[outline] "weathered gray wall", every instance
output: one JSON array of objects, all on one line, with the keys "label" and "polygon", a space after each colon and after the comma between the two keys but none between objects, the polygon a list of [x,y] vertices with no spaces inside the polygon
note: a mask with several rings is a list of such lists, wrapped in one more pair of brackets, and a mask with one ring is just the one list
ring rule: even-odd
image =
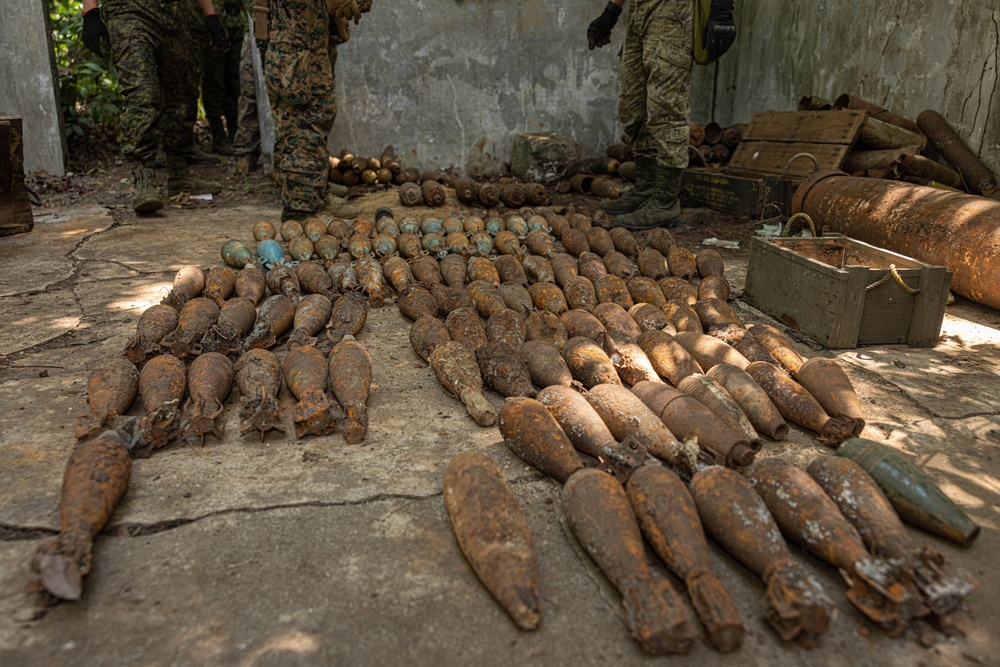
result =
[{"label": "weathered gray wall", "polygon": [[21,115],[23,119],[25,169],[30,172],[41,168],[51,174],[61,175],[64,170],[61,118],[56,98],[51,61],[51,48],[46,29],[44,0],[6,0],[2,5],[3,11],[0,20],[0,114]]}]

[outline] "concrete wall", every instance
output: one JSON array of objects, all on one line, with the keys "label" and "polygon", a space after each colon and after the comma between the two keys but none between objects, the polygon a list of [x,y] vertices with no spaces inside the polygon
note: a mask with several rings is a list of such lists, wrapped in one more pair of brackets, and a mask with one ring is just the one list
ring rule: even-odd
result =
[{"label": "concrete wall", "polygon": [[23,116],[25,170],[29,172],[42,169],[51,174],[60,175],[64,172],[64,147],[61,118],[56,97],[56,85],[53,80],[52,51],[48,34],[44,0],[12,0],[4,3],[0,25],[0,113]]}]

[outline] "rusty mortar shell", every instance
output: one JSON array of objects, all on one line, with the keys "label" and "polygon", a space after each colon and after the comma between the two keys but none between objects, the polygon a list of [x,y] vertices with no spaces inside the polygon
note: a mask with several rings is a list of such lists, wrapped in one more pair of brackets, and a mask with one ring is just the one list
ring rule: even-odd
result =
[{"label": "rusty mortar shell", "polygon": [[720,384],[739,406],[756,430],[778,441],[784,440],[788,433],[788,426],[775,405],[761,387],[743,370],[728,364],[719,364],[710,369],[707,375]]},{"label": "rusty mortar shell", "polygon": [[603,198],[614,199],[620,198],[623,193],[623,189],[621,183],[615,179],[609,176],[597,176],[592,181],[590,187],[590,193]]},{"label": "rusty mortar shell", "polygon": [[415,183],[410,182],[406,182],[399,187],[398,194],[401,204],[409,207],[418,206],[423,204],[423,193],[420,186]]},{"label": "rusty mortar shell", "polygon": [[500,201],[500,188],[497,184],[491,183],[481,183],[478,192],[478,198],[479,202],[483,207],[490,208],[496,207]]},{"label": "rusty mortar shell", "polygon": [[518,208],[524,205],[526,198],[524,187],[519,182],[509,182],[502,185],[500,191],[500,199],[504,204],[510,208]]},{"label": "rusty mortar shell", "polygon": [[796,351],[791,342],[782,332],[772,326],[763,324],[757,324],[750,327],[749,331],[757,340],[772,356],[778,363],[778,365],[793,377],[797,376],[799,370],[806,360]]},{"label": "rusty mortar shell", "polygon": [[856,436],[860,434],[866,422],[860,403],[849,378],[836,360],[818,357],[806,361],[797,373],[797,380],[820,404],[829,415],[836,417],[844,417],[854,420],[855,424],[852,434]]},{"label": "rusty mortar shell", "polygon": [[452,180],[452,185],[456,193],[456,197],[462,204],[473,205],[478,202],[478,195],[479,185],[474,180],[466,178],[460,178]]},{"label": "rusty mortar shell", "polygon": [[526,200],[529,205],[534,206],[540,206],[546,204],[551,200],[551,196],[545,186],[539,183],[529,183],[524,186]]},{"label": "rusty mortar shell", "polygon": [[581,194],[590,194],[590,189],[594,179],[593,175],[582,173],[578,173],[570,178],[570,186],[572,191]]},{"label": "rusty mortar shell", "polygon": [[693,374],[681,381],[677,386],[680,391],[696,399],[704,405],[721,420],[743,436],[748,447],[754,452],[760,451],[761,445],[759,437],[748,418],[736,402],[717,381],[704,374]]},{"label": "rusty mortar shell", "polygon": [[447,193],[444,187],[437,180],[424,180],[421,185],[422,197],[425,204],[431,207],[439,207],[445,204]]},{"label": "rusty mortar shell", "polygon": [[940,114],[932,110],[925,110],[917,116],[917,125],[928,137],[934,146],[959,172],[970,193],[992,197],[998,189],[996,177],[983,163]]},{"label": "rusty mortar shell", "polygon": [[584,466],[572,443],[559,424],[542,403],[532,398],[514,397],[506,400],[499,413],[497,423],[509,449],[525,462],[545,474],[563,483],[575,472]]}]

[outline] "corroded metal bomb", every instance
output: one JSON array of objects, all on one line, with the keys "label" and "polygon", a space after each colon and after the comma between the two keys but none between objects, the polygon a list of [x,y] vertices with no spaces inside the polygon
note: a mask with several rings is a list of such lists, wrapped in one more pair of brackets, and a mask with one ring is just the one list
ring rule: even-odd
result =
[{"label": "corroded metal bomb", "polygon": [[698,363],[706,371],[718,364],[730,364],[742,369],[746,368],[750,363],[745,357],[728,344],[712,336],[698,333],[684,331],[674,336],[674,340],[684,348]]},{"label": "corroded metal bomb", "polygon": [[773,326],[762,324],[757,324],[750,327],[750,332],[772,356],[784,370],[794,378],[806,360],[796,351],[791,342],[786,336]]},{"label": "corroded metal bomb", "polygon": [[687,376],[703,373],[703,369],[680,344],[675,341],[673,336],[661,331],[644,331],[636,338],[636,343],[646,354],[657,373],[676,387]]},{"label": "corroded metal bomb", "polygon": [[93,371],[88,378],[88,412],[79,414],[76,421],[75,437],[79,439],[89,439],[101,435],[113,417],[125,414],[131,406],[137,395],[140,375],[139,371],[133,363],[126,358],[116,357]]},{"label": "corroded metal bomb", "polygon": [[184,419],[183,436],[185,440],[200,439],[203,445],[205,435],[211,433],[221,440],[224,434],[224,422],[217,419],[223,415],[223,405],[231,392],[234,374],[233,363],[224,355],[212,351],[201,355],[192,362],[188,371],[188,386],[189,398],[183,408]]},{"label": "corroded metal bomb", "polygon": [[337,344],[347,335],[356,336],[362,329],[367,319],[367,309],[366,302],[362,296],[354,292],[350,292],[340,297],[334,302],[329,325],[326,333],[327,337],[333,344]]},{"label": "corroded metal bomb", "polygon": [[252,266],[248,266],[241,270],[238,275],[234,292],[236,297],[249,299],[256,306],[262,299],[266,290],[266,279],[262,271],[256,267]]},{"label": "corroded metal bomb", "polygon": [[476,350],[476,358],[484,383],[499,394],[506,397],[534,397],[536,392],[531,382],[529,369],[518,353],[518,347],[506,342],[489,342]]},{"label": "corroded metal bomb", "polygon": [[707,375],[699,374],[694,374],[684,379],[677,385],[677,389],[699,401],[713,412],[717,419],[727,423],[744,437],[748,446],[756,452],[760,449],[759,437],[749,420],[738,404],[719,383]]},{"label": "corroded metal bomb", "polygon": [[148,455],[149,450],[164,447],[178,434],[179,428],[177,417],[186,386],[186,369],[183,361],[169,354],[162,354],[148,361],[140,372],[139,395],[146,413],[139,425],[143,441],[142,453]]},{"label": "corroded metal bomb", "polygon": [[720,384],[739,406],[751,423],[756,431],[763,433],[773,439],[780,441],[787,437],[788,427],[777,408],[762,388],[744,371],[734,366],[726,364],[719,364],[711,369],[706,375]]},{"label": "corroded metal bomb", "polygon": [[482,377],[473,352],[462,343],[457,341],[449,341],[437,345],[430,355],[429,362],[442,386],[464,403],[470,415],[480,426],[491,426],[496,423],[497,417],[496,412],[483,394],[483,386]]},{"label": "corroded metal bomb", "polygon": [[274,430],[284,434],[284,429],[281,424],[277,399],[283,380],[280,362],[272,352],[264,349],[253,349],[242,354],[235,364],[235,381],[242,395],[239,415],[241,435],[250,432],[259,432],[262,442],[267,431]]},{"label": "corroded metal bomb", "polygon": [[125,357],[134,364],[141,364],[148,358],[157,354],[161,351],[161,343],[163,338],[177,327],[179,315],[177,310],[167,304],[157,304],[145,310],[140,317],[137,324],[135,333],[125,350]]},{"label": "corroded metal bomb", "polygon": [[526,463],[560,482],[564,482],[575,472],[584,466],[572,443],[557,421],[542,403],[530,397],[507,398],[499,413],[497,424],[508,448]]},{"label": "corroded metal bomb", "polygon": [[301,438],[307,435],[324,435],[333,431],[343,415],[339,407],[331,403],[326,393],[329,377],[326,360],[322,353],[312,347],[301,347],[291,350],[282,361],[282,371],[287,386],[298,401],[293,413],[296,437]]},{"label": "corroded metal bomb", "polygon": [[425,361],[429,361],[431,354],[438,345],[452,340],[449,330],[443,322],[435,317],[425,315],[416,320],[410,329],[409,338],[413,350]]},{"label": "corroded metal bomb", "polygon": [[836,360],[817,357],[804,362],[797,375],[798,382],[817,400],[827,413],[834,417],[842,417],[851,419],[855,422],[851,435],[858,436],[864,428],[865,420],[860,402],[848,377]]},{"label": "corroded metal bomb", "polygon": [[856,426],[854,420],[849,418],[829,416],[811,394],[780,368],[764,362],[755,362],[746,367],[746,371],[769,396],[784,418],[817,433],[821,442],[831,445],[836,445],[851,437]]},{"label": "corroded metal bomb", "polygon": [[552,385],[540,391],[536,399],[544,405],[568,437],[576,449],[596,458],[601,456],[606,447],[614,448],[617,443],[598,413],[578,391],[562,385]]},{"label": "corroded metal bomb", "polygon": [[290,330],[294,322],[295,306],[290,297],[278,294],[265,299],[259,310],[256,325],[244,342],[246,349],[263,348],[269,348],[275,345],[280,337]]},{"label": "corroded metal bomb", "polygon": [[252,330],[256,322],[257,314],[254,303],[249,299],[238,297],[225,302],[219,313],[216,323],[206,332],[201,341],[201,348],[207,352],[217,352],[224,355],[230,354],[242,349],[244,339]]},{"label": "corroded metal bomb", "polygon": [[332,392],[345,413],[344,436],[347,444],[360,444],[366,439],[368,425],[367,403],[371,394],[372,374],[372,362],[367,348],[352,337],[345,338],[333,348],[328,359],[329,384]]}]

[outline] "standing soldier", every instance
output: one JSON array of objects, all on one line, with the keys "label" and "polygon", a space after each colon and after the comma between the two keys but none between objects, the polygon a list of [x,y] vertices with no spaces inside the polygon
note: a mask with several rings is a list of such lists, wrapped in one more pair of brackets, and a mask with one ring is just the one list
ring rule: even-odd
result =
[{"label": "standing soldier", "polygon": [[[618,103],[619,119],[631,142],[636,164],[636,185],[618,200],[603,200],[600,205],[603,210],[617,215],[615,224],[628,229],[638,230],[661,226],[676,226],[682,209],[678,198],[683,170],[687,166],[690,113],[689,101],[694,45],[694,4],[710,5],[705,27],[699,39],[705,43],[710,61],[719,58],[735,40],[736,28],[733,19],[733,0],[633,0],[627,16],[626,34],[620,64]],[[610,44],[610,36],[626,0],[610,0],[601,16],[593,21],[588,28],[589,49]]]},{"label": "standing soldier", "polygon": [[233,150],[236,156],[236,171],[244,176],[256,170],[261,153],[261,138],[257,102],[256,79],[252,50],[254,46],[254,37],[248,25],[242,46],[239,77],[240,93],[239,97],[236,134],[233,140]]},{"label": "standing soldier", "polygon": [[220,155],[233,155],[232,141],[237,130],[237,117],[240,92],[240,65],[246,22],[240,0],[221,0],[220,13],[227,35],[227,47],[220,53],[209,45],[204,51],[203,72],[201,82],[201,95],[206,118],[211,128],[213,152]]},{"label": "standing soldier", "polygon": [[[110,47],[113,62],[119,74],[119,89],[123,107],[119,122],[119,142],[123,155],[132,164],[134,188],[132,206],[136,213],[152,213],[164,207],[164,201],[155,182],[154,163],[161,132],[169,172],[168,195],[194,190],[199,184],[189,177],[186,155],[193,146],[193,130],[190,124],[185,125],[186,98],[191,70],[187,58],[192,49],[192,42],[185,18],[186,7],[181,0],[103,0],[102,5],[107,21],[105,25],[97,0],[83,0],[83,40],[86,47],[99,54]],[[211,0],[198,0],[204,24],[217,48],[225,45],[225,31]]]}]

